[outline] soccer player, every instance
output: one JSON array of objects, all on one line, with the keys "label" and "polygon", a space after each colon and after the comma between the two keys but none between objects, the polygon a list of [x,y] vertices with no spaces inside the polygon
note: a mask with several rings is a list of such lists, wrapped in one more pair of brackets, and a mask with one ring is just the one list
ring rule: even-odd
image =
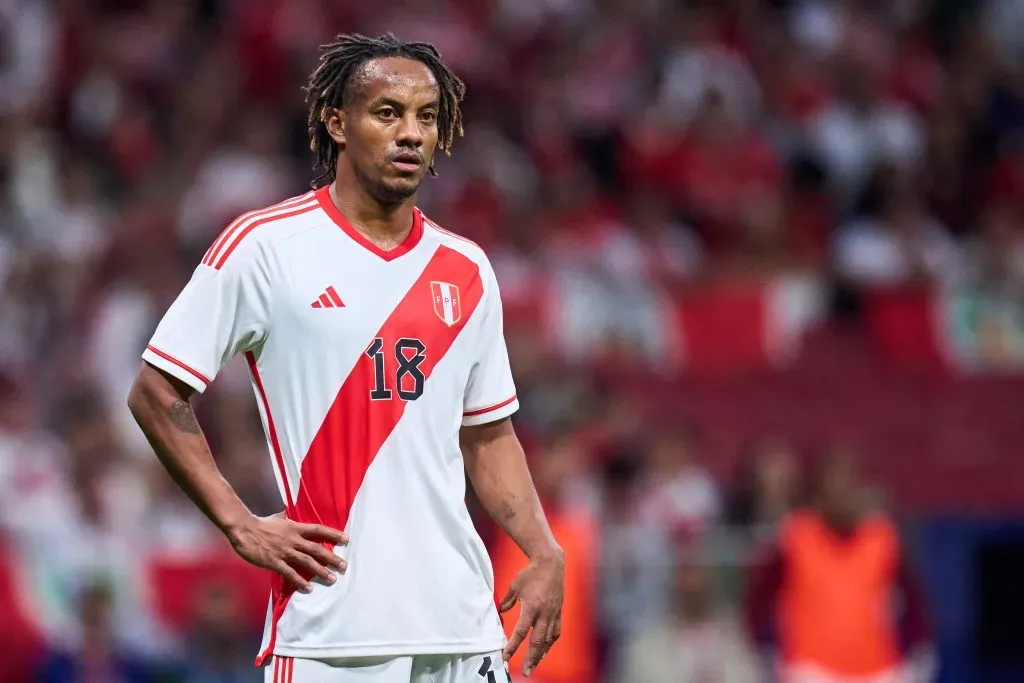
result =
[{"label": "soccer player", "polygon": [[[266,682],[399,683],[434,681],[495,683],[508,679],[507,659],[530,636],[523,674],[529,675],[559,635],[565,561],[544,516],[509,416],[519,408],[502,331],[502,306],[493,270],[480,247],[433,224],[415,206],[418,187],[432,166],[436,146],[448,153],[461,128],[460,104],[465,88],[430,44],[401,42],[392,36],[342,35],[325,47],[307,86],[309,140],[324,184],[314,191],[238,217],[216,240],[151,337],[128,404],[164,466],[200,509],[221,529],[242,559],[276,572],[259,666],[267,663]],[[219,472],[189,402],[236,353],[247,360],[285,511],[268,519],[251,515]],[[529,557],[529,565],[514,579],[498,610],[521,604],[521,617],[507,641],[495,605],[491,564],[464,503],[466,472],[483,505]]]}]

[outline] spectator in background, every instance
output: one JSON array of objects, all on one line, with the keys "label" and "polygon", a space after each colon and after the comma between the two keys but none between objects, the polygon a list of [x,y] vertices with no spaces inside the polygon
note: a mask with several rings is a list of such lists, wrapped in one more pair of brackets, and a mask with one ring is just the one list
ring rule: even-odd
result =
[{"label": "spectator in background", "polygon": [[923,171],[921,179],[929,205],[938,219],[947,225],[958,235],[971,228],[973,206],[971,201],[980,189],[978,163],[968,157],[972,151],[971,128],[963,125],[958,108],[952,98],[947,96],[933,111],[930,123],[929,136],[928,165]]},{"label": "spectator in background", "polygon": [[[594,174],[581,164],[564,171],[551,191],[551,214],[549,218],[553,232],[545,242],[545,257],[558,288],[558,331],[562,348],[571,359],[587,362],[619,343],[628,350],[628,359],[645,359],[652,362],[666,362],[668,354],[662,341],[665,337],[665,303],[648,245],[639,240],[620,210],[598,193]],[[679,261],[687,257],[678,253],[686,247],[678,243],[670,244],[666,241],[665,247],[676,253],[666,257]]]},{"label": "spectator in background", "polygon": [[[199,593],[196,603],[195,620],[190,633],[183,683],[251,683],[254,679],[251,652],[253,646],[254,634],[247,631],[247,622],[239,607],[239,596],[231,586],[209,586],[197,589]],[[262,677],[262,672],[258,672],[257,677]]]},{"label": "spectator in background", "polygon": [[721,511],[720,495],[716,482],[702,464],[701,444],[694,426],[676,424],[664,429],[653,438],[649,453],[650,469],[648,473],[640,514],[643,519],[660,527],[678,543],[683,544],[707,531],[711,525],[718,521]]},{"label": "spectator in background", "polygon": [[[603,639],[617,646],[662,616],[668,589],[669,572],[673,554],[671,541],[663,527],[641,517],[643,462],[641,454],[621,449],[606,460],[602,468],[601,569],[600,589],[598,601]],[[610,653],[612,661],[620,657],[614,647]]]},{"label": "spectator in background", "polygon": [[112,623],[113,593],[110,586],[101,582],[85,586],[78,597],[79,636],[72,645],[53,650],[46,658],[37,677],[38,683],[92,683],[96,682],[137,683],[154,683],[159,680],[157,668],[143,657],[121,643],[115,634]]},{"label": "spectator in background", "polygon": [[1021,63],[1024,59],[1024,40],[1015,28],[1021,26],[1024,21],[1024,3],[1020,0],[1003,0],[986,4],[983,19],[990,34],[993,43],[1007,62]]},{"label": "spectator in background", "polygon": [[683,552],[676,563],[667,614],[627,640],[622,660],[615,668],[614,683],[756,683],[761,680],[755,657],[744,636],[738,618],[717,602],[711,570],[706,558],[691,552]]},{"label": "spectator in background", "polygon": [[148,486],[149,503],[145,518],[146,542],[151,549],[158,549],[162,553],[191,553],[212,547],[218,540],[208,521],[177,486],[169,475],[161,468],[155,466],[149,469]]},{"label": "spectator in background", "polygon": [[960,269],[960,249],[945,227],[928,214],[908,178],[889,168],[881,171],[873,187],[881,196],[878,212],[856,220],[841,228],[836,240],[834,258],[838,274],[845,282],[858,288],[865,288],[919,282],[948,284],[956,280]]},{"label": "spectator in background", "polygon": [[952,298],[951,337],[965,363],[976,368],[995,369],[1018,369],[1024,365],[1024,228],[1017,207],[1000,205],[992,208],[984,218],[980,231],[969,246],[964,281]]},{"label": "spectator in background", "polygon": [[74,304],[81,292],[91,281],[96,264],[108,246],[109,219],[98,193],[97,170],[73,154],[65,154],[59,161],[59,167],[55,170],[51,201],[47,202],[33,222],[30,236],[34,247],[52,263],[54,284],[53,296],[59,300],[61,309],[72,316]]},{"label": "spectator in background", "polygon": [[765,196],[776,196],[782,177],[778,160],[759,130],[740,119],[729,107],[724,94],[718,90],[710,89],[704,92],[694,119],[680,145],[669,150],[663,161],[662,180],[678,203],[677,208],[691,218],[709,253],[714,256],[723,256],[745,247],[761,226],[750,223],[762,217],[753,208],[763,206]]},{"label": "spectator in background", "polygon": [[23,107],[27,108],[37,104],[44,98],[52,73],[54,52],[53,48],[57,37],[56,9],[47,3],[5,2],[0,4],[0,41],[4,46],[4,57],[0,64],[0,115],[4,115]]},{"label": "spectator in background", "polygon": [[709,91],[718,92],[729,117],[744,123],[753,120],[758,112],[760,96],[758,84],[744,56],[726,41],[727,12],[716,2],[691,2],[672,22],[674,32],[672,48],[666,59],[659,100],[662,110],[673,113],[677,124],[685,126],[698,116]]},{"label": "spectator in background", "polygon": [[635,248],[642,252],[642,270],[639,277],[664,284],[671,291],[677,285],[696,278],[702,265],[702,247],[694,231],[689,227],[674,220],[669,202],[664,194],[649,190],[639,189],[630,196],[627,209]]},{"label": "spectator in background", "polygon": [[89,298],[78,303],[80,307],[88,307],[90,315],[81,333],[84,338],[74,338],[73,350],[82,381],[89,381],[102,396],[117,431],[118,440],[131,454],[150,461],[150,447],[128,411],[123,410],[124,398],[130,389],[138,368],[137,356],[144,349],[150,333],[159,319],[159,313],[173,302],[182,281],[187,279],[191,270],[176,258],[176,246],[166,238],[172,227],[171,216],[164,206],[148,197],[134,197],[122,208],[115,230],[117,238],[102,267],[98,269],[95,290]]},{"label": "spectator in background", "polygon": [[141,648],[161,649],[166,643],[146,609],[139,568],[144,530],[141,526],[146,503],[145,486],[130,463],[123,458],[102,402],[89,391],[67,397],[58,412],[59,433],[63,442],[60,463],[63,475],[46,500],[46,508],[33,520],[25,520],[18,541],[28,567],[26,593],[49,637],[59,640],[77,638],[80,619],[78,598],[95,576],[109,583],[104,599],[110,603],[110,624],[119,638]]},{"label": "spectator in background", "polygon": [[933,664],[922,595],[909,569],[909,562],[894,524],[887,514],[865,508],[866,493],[853,455],[840,449],[832,449],[822,459],[814,482],[813,506],[793,512],[782,521],[775,545],[753,575],[747,599],[748,623],[753,639],[764,648],[777,648],[776,669],[781,683],[839,683],[855,680],[862,683],[929,682]]},{"label": "spectator in background", "polygon": [[874,168],[881,164],[891,164],[904,171],[916,169],[924,151],[925,142],[923,125],[911,111],[896,101],[884,97],[882,80],[884,74],[877,65],[870,65],[863,56],[843,55],[839,62],[837,82],[838,97],[811,122],[809,132],[812,148],[826,167],[838,205],[846,210],[852,206],[860,189],[868,180]]},{"label": "spectator in background", "polygon": [[594,399],[590,379],[579,373],[573,373],[558,362],[549,346],[545,345],[539,334],[524,325],[513,327],[506,327],[511,366],[515,368],[517,389],[519,397],[526,397],[525,408],[517,419],[528,430],[542,434],[550,433],[564,428],[568,425],[581,422],[592,409]]},{"label": "spectator in background", "polygon": [[38,427],[39,399],[31,394],[27,383],[13,375],[0,370],[0,529],[11,538],[12,544],[19,547],[32,542],[33,532],[53,514],[58,501],[66,493],[63,467],[65,454],[57,437]]},{"label": "spectator in background", "polygon": [[976,236],[968,245],[965,269],[964,288],[970,291],[995,297],[1016,300],[1024,299],[1024,223],[1019,209],[1011,204],[1001,204],[990,209],[982,218]]},{"label": "spectator in background", "polygon": [[255,206],[265,206],[288,196],[296,186],[290,160],[283,152],[283,129],[270,111],[256,109],[248,112],[233,129],[237,137],[236,143],[215,152],[198,172],[194,181],[182,200],[177,226],[180,242],[193,253],[201,254],[232,219]]},{"label": "spectator in background", "polygon": [[751,444],[741,458],[735,487],[726,508],[725,519],[729,525],[748,529],[756,535],[763,533],[772,533],[779,521],[799,504],[801,489],[801,481],[799,464],[790,444],[781,439],[765,438]]},{"label": "spectator in background", "polygon": [[[553,535],[557,538],[564,551],[566,569],[562,618],[563,627],[561,636],[548,652],[541,666],[530,676],[531,683],[590,683],[596,675],[598,664],[596,644],[594,598],[596,591],[595,572],[600,563],[597,555],[599,537],[591,507],[576,494],[585,463],[578,442],[570,435],[561,435],[543,445],[540,451],[541,455],[531,463],[536,489],[546,511]],[[527,563],[527,558],[506,533],[499,533],[491,551],[495,586],[506,586]],[[518,680],[526,650],[520,648],[508,664],[514,680]],[[502,616],[507,632],[517,623],[520,608],[518,604]],[[500,606],[507,596],[497,595]]]}]

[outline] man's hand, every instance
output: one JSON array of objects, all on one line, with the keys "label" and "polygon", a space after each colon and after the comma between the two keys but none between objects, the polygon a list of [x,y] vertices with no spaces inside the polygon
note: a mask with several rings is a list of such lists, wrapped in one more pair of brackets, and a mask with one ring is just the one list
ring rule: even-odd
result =
[{"label": "man's hand", "polygon": [[300,590],[307,592],[312,590],[312,583],[303,576],[318,577],[330,584],[337,580],[331,569],[343,572],[347,569],[347,562],[333,553],[324,544],[335,545],[348,543],[348,537],[341,531],[315,524],[301,524],[287,519],[283,512],[263,518],[253,516],[248,523],[228,532],[228,538],[237,554],[253,565],[274,571],[282,575]]},{"label": "man's hand", "polygon": [[528,677],[560,635],[564,584],[564,556],[559,555],[553,558],[533,561],[516,576],[499,606],[500,613],[508,612],[518,600],[522,605],[519,619],[503,653],[505,661],[509,660],[529,634],[529,647],[523,668],[523,675]]}]

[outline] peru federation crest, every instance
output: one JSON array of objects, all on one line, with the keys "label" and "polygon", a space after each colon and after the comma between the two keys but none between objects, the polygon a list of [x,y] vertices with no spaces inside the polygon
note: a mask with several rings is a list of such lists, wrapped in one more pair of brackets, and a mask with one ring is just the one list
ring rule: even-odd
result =
[{"label": "peru federation crest", "polygon": [[459,288],[451,283],[436,281],[431,281],[431,289],[434,312],[449,327],[457,323],[461,318],[461,309]]}]

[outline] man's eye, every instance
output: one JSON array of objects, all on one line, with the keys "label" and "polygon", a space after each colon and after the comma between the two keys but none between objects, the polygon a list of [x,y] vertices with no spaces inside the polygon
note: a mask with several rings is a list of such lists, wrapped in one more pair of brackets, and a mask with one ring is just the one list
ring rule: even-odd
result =
[{"label": "man's eye", "polygon": [[390,119],[396,117],[396,112],[390,108],[379,110],[378,115],[382,118]]},{"label": "man's eye", "polygon": [[423,112],[421,115],[421,120],[428,122],[433,122],[436,120],[437,116],[435,112]]}]

